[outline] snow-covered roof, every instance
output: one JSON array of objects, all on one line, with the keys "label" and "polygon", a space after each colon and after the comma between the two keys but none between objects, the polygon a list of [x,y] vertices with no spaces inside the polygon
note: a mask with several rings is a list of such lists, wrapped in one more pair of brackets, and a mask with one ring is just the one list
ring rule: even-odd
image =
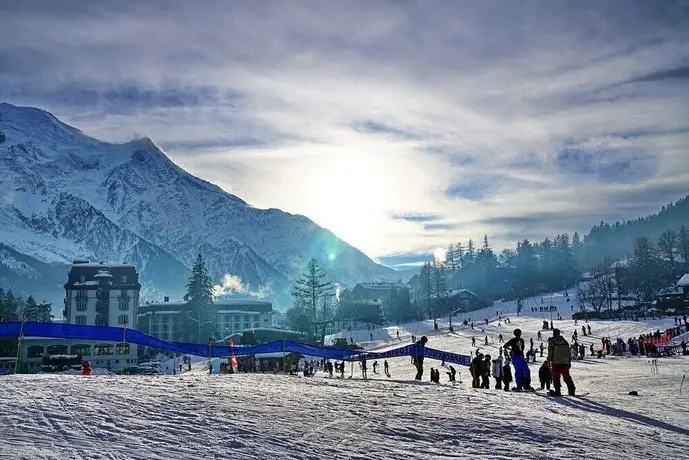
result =
[{"label": "snow-covered roof", "polygon": [[677,286],[680,287],[689,287],[689,273],[685,274],[684,274],[677,283]]}]

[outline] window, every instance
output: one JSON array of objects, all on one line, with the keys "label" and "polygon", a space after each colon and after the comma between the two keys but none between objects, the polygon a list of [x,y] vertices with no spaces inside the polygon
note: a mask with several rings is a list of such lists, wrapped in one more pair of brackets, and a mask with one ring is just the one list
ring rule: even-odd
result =
[{"label": "window", "polygon": [[86,311],[87,309],[87,301],[79,299],[77,299],[76,306],[76,311]]},{"label": "window", "polygon": [[256,323],[258,323],[260,319],[259,320],[259,315],[254,315],[253,320]]},{"label": "window", "polygon": [[127,323],[128,323],[128,315],[119,315],[118,318],[118,324],[123,325]]},{"label": "window", "polygon": [[71,350],[71,354],[76,355],[86,356],[91,354],[91,346],[87,344],[78,344],[76,345],[72,345]]},{"label": "window", "polygon": [[98,345],[94,345],[94,354],[97,355],[112,355],[113,353],[113,346],[110,344],[96,344]]},{"label": "window", "polygon": [[129,343],[118,343],[117,346],[117,354],[121,355],[125,355],[129,353],[130,348],[129,347]]},{"label": "window", "polygon": [[123,283],[127,283],[127,276],[124,276],[124,274],[121,278],[121,282]]},{"label": "window", "polygon": [[50,355],[65,355],[68,353],[68,349],[67,345],[52,345],[47,347],[47,354]]},{"label": "window", "polygon": [[29,347],[28,348],[28,357],[31,358],[35,358],[42,357],[44,353],[44,351],[43,346],[31,346]]},{"label": "window", "polygon": [[119,304],[119,310],[122,311],[127,311],[129,308],[129,304],[128,299],[123,299],[121,298],[118,300]]},{"label": "window", "polygon": [[80,278],[80,282],[83,283],[87,280],[86,279],[85,275],[81,275]]},{"label": "window", "polygon": [[75,317],[75,323],[78,325],[85,325],[87,320],[87,317],[84,315],[79,315]]}]

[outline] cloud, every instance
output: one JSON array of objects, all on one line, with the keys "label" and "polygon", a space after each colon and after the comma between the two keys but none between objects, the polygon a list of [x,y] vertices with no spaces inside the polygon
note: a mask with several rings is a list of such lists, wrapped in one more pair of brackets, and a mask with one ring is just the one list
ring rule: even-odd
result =
[{"label": "cloud", "polygon": [[439,220],[443,217],[439,215],[431,213],[413,213],[409,213],[393,214],[392,218],[396,220],[402,220],[410,222],[418,222],[422,223],[427,222],[431,222]]},{"label": "cloud", "polygon": [[414,2],[323,1],[307,6],[263,1],[237,3],[208,0],[202,9],[192,2],[170,0],[163,7],[154,3],[52,2],[46,0],[3,4],[3,26],[0,30],[0,101],[41,106],[94,137],[120,142],[143,135],[153,138],[179,165],[260,207],[274,207],[306,215],[381,261],[399,254],[426,253],[450,243],[488,234],[495,248],[514,244],[515,237],[538,238],[560,232],[585,231],[601,219],[634,217],[652,212],[664,203],[689,192],[689,165],[686,161],[689,130],[687,63],[689,59],[689,10],[683,3],[629,0],[623,9],[613,2],[526,2],[492,1],[469,5],[438,1],[431,9]]},{"label": "cloud", "polygon": [[269,286],[262,286],[257,290],[253,290],[249,287],[243,284],[239,276],[230,274],[224,274],[222,283],[213,286],[213,296],[216,298],[225,296],[244,295],[259,298],[264,298],[271,295],[271,290]]}]

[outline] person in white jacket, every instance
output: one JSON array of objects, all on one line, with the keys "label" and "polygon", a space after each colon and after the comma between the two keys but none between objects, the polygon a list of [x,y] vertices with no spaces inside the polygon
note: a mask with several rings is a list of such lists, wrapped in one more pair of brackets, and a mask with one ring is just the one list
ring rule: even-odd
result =
[{"label": "person in white jacket", "polygon": [[495,380],[495,389],[501,389],[502,387],[503,365],[503,361],[501,356],[496,359],[492,360],[492,375]]}]

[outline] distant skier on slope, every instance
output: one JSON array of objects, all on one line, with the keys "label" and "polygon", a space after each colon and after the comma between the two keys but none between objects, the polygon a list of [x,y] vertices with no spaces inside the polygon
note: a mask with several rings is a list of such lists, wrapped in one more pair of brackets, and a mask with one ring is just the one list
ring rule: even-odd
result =
[{"label": "distant skier on slope", "polygon": [[389,365],[387,360],[385,360],[384,363],[384,370],[385,374],[387,377],[391,377],[389,370]]},{"label": "distant skier on slope", "polygon": [[559,329],[554,329],[552,338],[548,342],[548,355],[547,359],[551,364],[554,390],[549,393],[553,396],[561,396],[561,385],[560,378],[562,377],[568,388],[568,394],[574,397],[576,388],[570,374],[571,362],[571,358],[569,349],[569,345],[565,338],[561,336]]},{"label": "distant skier on slope", "polygon": [[530,383],[530,371],[524,356],[525,345],[524,341],[521,337],[522,333],[521,329],[514,329],[514,337],[504,344],[504,348],[511,350],[512,358],[512,362],[515,368],[515,375],[516,387],[513,391],[519,392],[525,390],[531,390]]}]

